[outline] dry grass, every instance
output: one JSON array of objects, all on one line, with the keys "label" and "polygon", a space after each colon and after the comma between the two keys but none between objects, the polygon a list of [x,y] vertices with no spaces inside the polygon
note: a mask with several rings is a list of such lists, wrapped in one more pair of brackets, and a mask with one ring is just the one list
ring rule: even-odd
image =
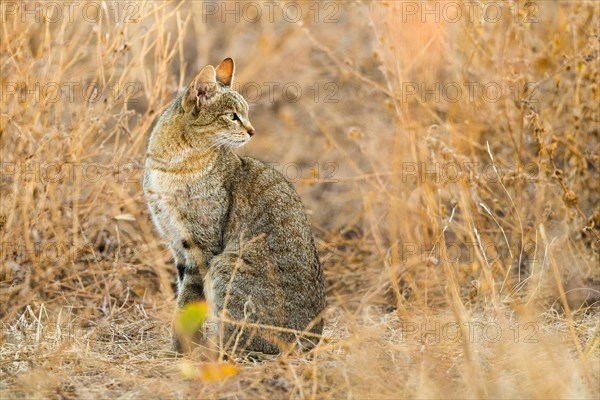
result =
[{"label": "dry grass", "polygon": [[[449,3],[436,2],[441,17],[409,15],[426,7],[422,2],[302,3],[303,24],[282,19],[281,2],[271,23],[266,5],[260,22],[248,22],[255,12],[247,7],[239,22],[203,12],[202,2],[97,2],[108,17],[94,22],[95,6],[84,19],[81,3],[70,18],[65,5],[61,19],[19,13],[23,2],[3,2],[0,30],[1,99],[0,124],[2,174],[0,182],[1,303],[0,395],[7,398],[328,398],[473,397],[598,398],[599,360],[600,115],[598,2],[504,2],[499,20],[491,9],[483,20],[478,4],[455,21]],[[174,305],[173,285],[176,275],[168,253],[152,228],[140,186],[146,141],[153,120],[200,67],[232,55],[238,65],[237,82],[249,97],[259,84],[263,95],[251,102],[251,119],[258,132],[244,153],[278,164],[293,179],[310,213],[328,283],[328,309],[325,339],[310,355],[256,363],[239,359],[240,374],[211,382],[185,379],[181,366],[201,361],[174,359],[168,346]],[[98,101],[85,101],[81,87],[96,83]],[[302,87],[302,95],[293,99],[294,88],[282,91],[287,82]],[[439,172],[414,174],[414,166]],[[269,99],[269,81],[278,83]],[[531,82],[537,83],[532,94],[525,91]],[[472,82],[472,99],[464,82]],[[498,86],[502,96],[491,101]],[[457,84],[463,93],[455,100]]]}]

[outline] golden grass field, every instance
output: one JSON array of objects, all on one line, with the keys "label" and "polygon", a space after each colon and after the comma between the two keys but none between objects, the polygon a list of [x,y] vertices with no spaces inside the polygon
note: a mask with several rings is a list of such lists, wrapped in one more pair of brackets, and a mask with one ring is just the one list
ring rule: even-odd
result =
[{"label": "golden grass field", "polygon": [[[0,272],[0,398],[352,398],[598,398],[600,394],[600,226],[599,3],[594,1],[532,1],[495,2],[389,1],[226,2],[129,1],[55,2],[5,1],[1,2],[0,212],[1,261]],[[293,182],[307,207],[327,280],[328,306],[324,339],[309,355],[294,354],[267,361],[177,358],[170,349],[176,275],[171,256],[153,228],[141,188],[147,138],[155,118],[206,63],[215,65],[228,55],[237,61],[236,84],[251,104],[250,117],[257,133],[241,153],[271,162]]]}]

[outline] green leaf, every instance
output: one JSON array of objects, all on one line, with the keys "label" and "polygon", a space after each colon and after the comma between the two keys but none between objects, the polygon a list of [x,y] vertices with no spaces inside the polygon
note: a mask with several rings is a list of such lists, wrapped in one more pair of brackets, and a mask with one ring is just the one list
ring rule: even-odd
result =
[{"label": "green leaf", "polygon": [[208,312],[208,305],[204,302],[197,302],[193,303],[190,303],[178,312],[176,327],[179,333],[188,336],[193,336],[198,330],[206,319]]}]

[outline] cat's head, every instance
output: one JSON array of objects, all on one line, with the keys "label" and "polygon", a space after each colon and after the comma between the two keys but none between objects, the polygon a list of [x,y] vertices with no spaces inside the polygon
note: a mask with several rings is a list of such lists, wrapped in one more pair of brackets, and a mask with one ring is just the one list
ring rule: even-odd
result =
[{"label": "cat's head", "polygon": [[189,144],[197,148],[202,148],[222,146],[238,147],[246,144],[255,131],[248,118],[248,105],[244,98],[236,91],[232,87],[235,70],[234,59],[226,58],[215,68],[211,65],[205,66],[198,74],[180,98],[181,121],[184,125],[184,137]]}]

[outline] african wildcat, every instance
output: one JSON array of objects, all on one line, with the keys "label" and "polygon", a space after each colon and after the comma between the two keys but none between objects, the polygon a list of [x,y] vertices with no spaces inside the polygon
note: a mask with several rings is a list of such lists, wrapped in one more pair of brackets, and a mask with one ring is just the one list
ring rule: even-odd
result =
[{"label": "african wildcat", "polygon": [[[177,304],[180,308],[193,301],[206,299],[214,316],[227,318],[235,322],[222,325],[221,338],[226,351],[237,349],[267,353],[279,353],[282,344],[297,343],[304,349],[312,347],[322,332],[323,324],[321,317],[325,304],[323,275],[313,238],[301,200],[290,183],[278,172],[253,158],[237,156],[231,149],[246,143],[255,132],[248,118],[248,105],[242,96],[231,88],[234,72],[234,61],[228,57],[215,68],[210,65],[204,67],[185,91],[176,98],[159,119],[151,134],[145,168],[144,188],[154,223],[163,237],[168,240],[179,272]],[[303,330],[317,335],[298,335]],[[288,329],[267,329],[264,325]]]}]

